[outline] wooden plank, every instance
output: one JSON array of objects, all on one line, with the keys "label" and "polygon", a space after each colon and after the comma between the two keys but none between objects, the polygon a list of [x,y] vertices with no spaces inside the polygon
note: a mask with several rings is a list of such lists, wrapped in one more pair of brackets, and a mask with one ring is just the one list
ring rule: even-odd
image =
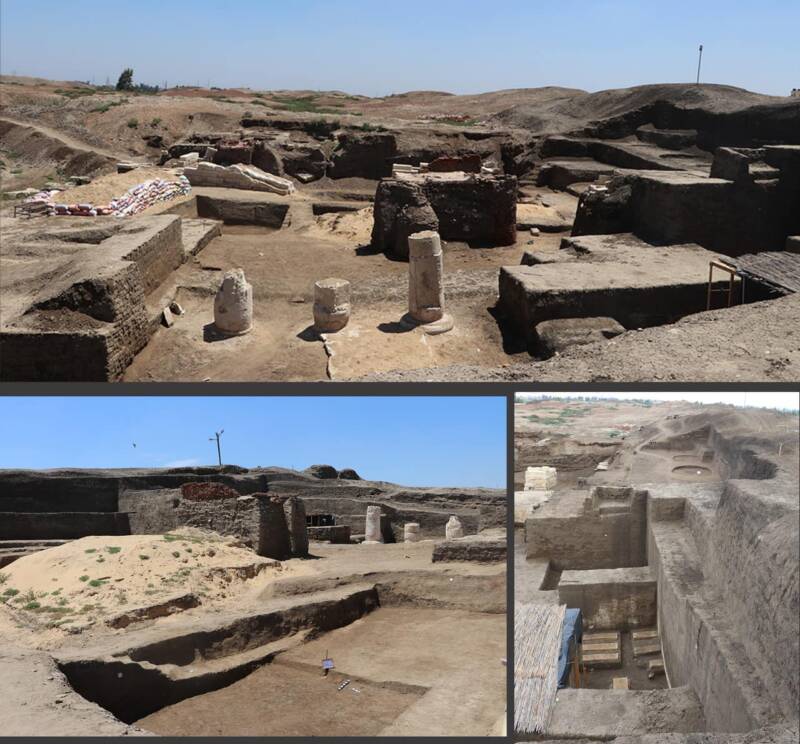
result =
[{"label": "wooden plank", "polygon": [[619,641],[620,637],[620,631],[614,631],[612,632],[600,632],[584,633],[583,638],[583,643],[595,641],[607,641],[614,640]]},{"label": "wooden plank", "polygon": [[587,643],[585,641],[582,645],[584,654],[585,653],[619,652],[619,643],[610,642],[594,643]]},{"label": "wooden plank", "polygon": [[736,258],[728,259],[730,265],[735,267],[738,273],[754,281],[770,284],[775,287],[790,292],[800,291],[800,254],[783,251],[769,251],[756,254],[746,254]]},{"label": "wooden plank", "polygon": [[647,641],[649,642],[633,643],[633,653],[635,658],[646,655],[659,654],[661,653],[661,646],[660,641]]}]

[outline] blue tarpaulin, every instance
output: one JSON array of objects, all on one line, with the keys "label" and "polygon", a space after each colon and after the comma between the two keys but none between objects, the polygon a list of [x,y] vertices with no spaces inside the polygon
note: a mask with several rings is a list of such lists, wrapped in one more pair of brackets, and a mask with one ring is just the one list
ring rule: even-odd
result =
[{"label": "blue tarpaulin", "polygon": [[567,608],[564,617],[558,664],[558,688],[567,687],[570,669],[570,660],[577,651],[577,645],[582,639],[582,619],[580,609],[573,609]]}]

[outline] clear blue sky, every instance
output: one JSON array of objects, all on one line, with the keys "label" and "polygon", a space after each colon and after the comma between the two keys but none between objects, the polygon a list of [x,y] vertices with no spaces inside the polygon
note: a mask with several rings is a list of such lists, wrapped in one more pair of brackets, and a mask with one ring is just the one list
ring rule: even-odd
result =
[{"label": "clear blue sky", "polygon": [[800,85],[799,0],[749,2],[714,0],[671,0],[659,3],[628,0],[585,0],[581,2],[537,2],[533,0],[407,0],[392,3],[373,0],[229,0],[99,2],[92,0],[2,0],[0,68],[3,72],[70,80],[114,81],[123,67],[132,66],[139,82],[239,86],[267,89],[338,89],[375,96],[421,88],[465,92],[554,85],[596,90],[659,82],[694,82],[698,44],[705,44],[702,81],[734,85],[781,96]]},{"label": "clear blue sky", "polygon": [[216,444],[207,440],[222,428],[223,462],[245,466],[272,465],[302,469],[318,463],[355,468],[363,478],[415,485],[506,487],[506,400],[498,397],[0,397],[0,468],[109,467],[161,467],[217,463]]}]

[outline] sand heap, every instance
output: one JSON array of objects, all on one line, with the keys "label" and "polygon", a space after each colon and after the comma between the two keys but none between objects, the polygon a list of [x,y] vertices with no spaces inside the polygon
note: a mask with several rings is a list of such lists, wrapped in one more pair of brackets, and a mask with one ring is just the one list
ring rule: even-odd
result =
[{"label": "sand heap", "polygon": [[69,632],[80,632],[95,624],[103,624],[111,628],[125,627],[131,623],[217,602],[251,589],[257,589],[283,571],[280,563],[257,555],[231,538],[191,528],[184,528],[162,535],[100,536],[86,537],[18,559],[0,572],[0,598],[13,619],[41,629],[59,629]]}]

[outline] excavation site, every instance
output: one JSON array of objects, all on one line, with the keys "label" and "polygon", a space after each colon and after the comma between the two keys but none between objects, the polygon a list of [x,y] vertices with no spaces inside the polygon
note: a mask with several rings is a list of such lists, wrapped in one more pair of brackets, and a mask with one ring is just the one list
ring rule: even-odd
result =
[{"label": "excavation site", "polygon": [[768,96],[725,85],[660,84],[590,92],[569,88],[541,87],[468,95],[417,91],[377,97],[330,92],[174,87],[149,91],[5,75],[1,77],[0,162],[3,183],[0,210],[0,379],[7,381],[232,381],[797,380],[800,370],[797,329],[800,317],[800,97]]},{"label": "excavation site", "polygon": [[3,693],[0,704],[3,735],[328,736],[492,736],[506,733],[506,493],[501,489],[419,488],[361,479],[355,471],[320,464],[303,470],[227,466],[153,469],[0,471],[0,663]]},{"label": "excavation site", "polygon": [[515,408],[514,736],[517,741],[609,741],[632,744],[797,742],[798,732],[800,610],[799,557],[798,413],[715,404],[548,396],[535,400],[518,396]]}]

